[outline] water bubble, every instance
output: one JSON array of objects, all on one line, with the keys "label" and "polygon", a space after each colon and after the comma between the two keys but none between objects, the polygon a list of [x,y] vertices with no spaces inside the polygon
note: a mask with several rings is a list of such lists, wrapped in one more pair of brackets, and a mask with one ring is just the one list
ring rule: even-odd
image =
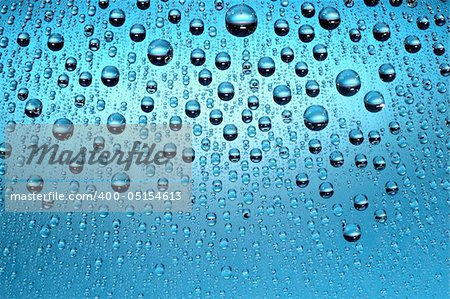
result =
[{"label": "water bubble", "polygon": [[356,145],[360,145],[364,141],[364,137],[363,132],[359,129],[354,129],[349,132],[349,140],[351,144]]},{"label": "water bubble", "polygon": [[288,34],[290,30],[289,25],[289,24],[286,20],[282,19],[278,19],[274,24],[274,29],[275,33],[279,36],[284,36]]},{"label": "water bubble", "polygon": [[135,42],[140,42],[144,40],[146,36],[146,30],[144,26],[140,24],[135,24],[130,28],[130,32],[129,35],[131,40]]},{"label": "water bubble", "polygon": [[204,69],[200,71],[198,75],[198,80],[201,85],[205,86],[209,85],[212,81],[212,73],[208,69]]},{"label": "water bubble", "polygon": [[301,6],[301,11],[302,15],[306,18],[310,18],[314,16],[315,12],[315,8],[313,4],[309,2],[304,2]]},{"label": "water bubble", "polygon": [[91,73],[89,72],[82,72],[81,74],[80,72],[79,81],[78,79],[79,84],[83,87],[87,87],[91,85],[92,83],[93,78]]},{"label": "water bubble", "polygon": [[328,56],[328,51],[326,46],[322,44],[318,44],[313,47],[313,57],[318,61],[324,61]]},{"label": "water bubble", "polygon": [[361,81],[359,75],[354,70],[348,69],[347,70],[341,71],[336,78],[335,82],[336,86],[337,89],[340,94],[347,97],[355,95],[360,90],[361,86]]},{"label": "water bubble", "polygon": [[213,109],[215,110],[211,110],[209,117],[210,123],[214,125],[219,125],[223,120],[223,115],[222,111],[218,109]]},{"label": "water bubble", "polygon": [[119,9],[112,9],[109,15],[109,21],[111,25],[115,27],[119,27],[123,25],[125,22],[125,13],[123,10]]},{"label": "water bubble", "polygon": [[293,49],[289,47],[286,47],[282,49],[280,53],[281,60],[286,63],[292,62],[294,59],[294,53]]},{"label": "water bubble", "polygon": [[231,278],[232,276],[232,271],[231,267],[227,266],[223,266],[225,267],[222,267],[221,272],[221,276],[225,279],[227,280]]},{"label": "water bubble", "polygon": [[269,57],[262,57],[258,62],[258,70],[259,74],[265,77],[269,77],[274,74],[275,70],[275,63],[273,59]]},{"label": "water bubble", "polygon": [[190,22],[189,27],[189,29],[192,34],[197,36],[202,34],[204,31],[204,24],[202,20],[198,19],[194,19]]},{"label": "water bubble", "polygon": [[364,0],[365,5],[370,6],[368,7],[373,7],[377,5],[378,5],[379,1],[380,0]]},{"label": "water bubble", "polygon": [[385,210],[383,209],[377,209],[374,213],[375,220],[378,222],[382,223],[386,222],[387,218],[387,214]]},{"label": "water bubble", "polygon": [[445,16],[441,13],[436,13],[434,17],[435,24],[438,26],[442,26],[445,25],[446,21],[446,20]]},{"label": "water bubble", "polygon": [[354,28],[350,30],[349,33],[350,40],[353,42],[358,42],[360,41],[362,36],[361,37],[361,33],[359,29]]},{"label": "water bubble", "polygon": [[380,143],[381,141],[381,136],[379,132],[374,130],[372,131],[370,131],[368,137],[369,135],[369,143],[373,145],[376,145]]},{"label": "water bubble", "polygon": [[10,157],[12,150],[12,146],[8,143],[3,142],[3,143],[0,144],[0,158],[3,159]]},{"label": "water bubble", "polygon": [[239,150],[235,148],[231,149],[230,148],[228,155],[230,162],[234,162],[233,163],[240,161],[241,155]]},{"label": "water bubble", "polygon": [[301,61],[296,63],[295,68],[296,75],[300,77],[304,77],[308,74],[309,70],[308,66],[305,62]]},{"label": "water bubble", "polygon": [[141,110],[146,113],[149,113],[153,111],[154,107],[154,102],[153,98],[149,97],[143,97],[141,100]]},{"label": "water bubble", "polygon": [[312,42],[310,41],[314,40],[315,35],[314,28],[311,26],[306,24],[301,26],[300,26],[298,30],[298,36],[301,41],[307,43]]},{"label": "water bubble", "polygon": [[248,109],[244,109],[242,112],[241,117],[243,122],[246,123],[250,123],[253,119],[253,115],[252,111]]},{"label": "water bubble", "polygon": [[296,184],[298,187],[303,188],[307,187],[309,184],[309,178],[307,174],[305,173],[298,173],[296,177]]},{"label": "water bubble", "polygon": [[192,65],[196,66],[200,66],[204,64],[206,60],[206,56],[205,52],[201,49],[199,48],[195,48],[191,53],[190,60]]},{"label": "water bubble", "polygon": [[163,155],[165,158],[170,159],[174,158],[177,154],[177,146],[173,143],[168,143],[164,145],[163,150]]},{"label": "water bubble", "polygon": [[257,25],[257,16],[255,11],[249,6],[245,4],[239,4],[231,7],[227,12],[225,18],[225,24],[228,31],[231,34],[238,37],[245,37],[250,35],[256,31]]},{"label": "water bubble", "polygon": [[227,124],[229,125],[224,126],[223,131],[223,136],[227,141],[231,141],[235,140],[238,136],[238,130],[236,126],[232,124]]},{"label": "water bubble", "polygon": [[27,101],[25,107],[25,112],[24,110],[25,115],[31,118],[35,118],[41,115],[43,105],[41,101],[37,99],[31,99]]},{"label": "water bubble", "polygon": [[355,156],[355,166],[360,169],[366,167],[368,163],[367,157],[363,154],[359,154]]},{"label": "water bubble", "polygon": [[137,7],[142,10],[145,10],[149,8],[150,6],[150,0],[137,0]]},{"label": "water bubble", "polygon": [[30,36],[29,34],[25,32],[20,32],[17,38],[17,42],[19,46],[23,47],[27,47],[29,45],[30,41]]},{"label": "water bubble", "polygon": [[442,63],[439,68],[440,68],[440,74],[445,77],[446,77],[450,76],[450,64],[446,63]]},{"label": "water bubble", "polygon": [[41,237],[46,238],[50,237],[51,229],[49,225],[43,225],[41,228],[39,234],[40,232]]},{"label": "water bubble", "polygon": [[178,24],[181,20],[181,12],[177,9],[171,9],[168,14],[168,19],[170,23],[174,24]]},{"label": "water bubble", "polygon": [[124,172],[118,172],[120,173],[116,173],[111,179],[111,186],[114,191],[117,192],[121,193],[125,192],[129,189],[130,185],[130,177]]},{"label": "water bubble", "polygon": [[120,74],[118,69],[114,66],[107,66],[103,68],[101,75],[101,80],[104,85],[108,87],[112,87],[117,85],[119,81]]},{"label": "water bubble", "polygon": [[359,225],[357,224],[346,224],[343,229],[343,236],[346,241],[351,242],[355,242],[359,240],[361,236],[361,230]]},{"label": "water bubble", "polygon": [[31,175],[27,180],[26,187],[29,192],[33,193],[37,193],[41,192],[44,186],[44,181],[42,177],[38,175]]},{"label": "water bubble", "polygon": [[192,148],[184,148],[182,152],[182,158],[185,163],[192,163],[195,159],[195,150]]},{"label": "water bubble", "polygon": [[425,30],[429,28],[430,23],[428,18],[425,16],[419,16],[416,20],[417,27],[421,30]]},{"label": "water bubble", "polygon": [[213,226],[215,225],[217,221],[217,217],[215,213],[211,212],[210,212],[206,214],[206,219],[207,223],[209,226]]},{"label": "water bubble", "polygon": [[148,82],[147,80],[146,86],[146,90],[149,94],[153,94],[157,91],[157,87],[158,85],[156,81],[154,80],[149,80]]},{"label": "water bubble", "polygon": [[359,211],[363,211],[366,210],[369,204],[369,202],[367,196],[363,194],[358,194],[353,197],[353,204],[355,209]]},{"label": "water bubble", "polygon": [[182,118],[179,116],[172,116],[169,121],[169,128],[173,131],[179,131],[182,127]]},{"label": "water bubble", "polygon": [[120,134],[125,130],[126,126],[126,120],[124,116],[122,114],[118,113],[113,113],[108,117],[107,122],[107,130],[113,134]]},{"label": "water bubble", "polygon": [[92,25],[86,25],[84,28],[84,34],[86,37],[90,37],[94,34],[94,30],[96,28]]},{"label": "water bubble", "polygon": [[438,42],[434,43],[432,47],[433,47],[433,52],[436,56],[440,56],[444,54],[445,52],[445,48],[443,44]]},{"label": "water bubble", "polygon": [[384,82],[390,82],[394,81],[396,77],[396,73],[395,69],[393,65],[389,63],[385,63],[380,66],[378,72],[380,79]]},{"label": "water bubble", "polygon": [[[271,130],[272,126],[272,122],[270,118],[266,116],[262,116],[258,121],[258,128],[263,132],[267,132]],[[249,111],[251,112],[250,109]]]},{"label": "water bubble", "polygon": [[341,20],[338,10],[332,7],[324,7],[319,13],[318,17],[320,26],[325,29],[330,30],[336,29],[340,24]]},{"label": "water bubble", "polygon": [[377,156],[373,158],[373,165],[376,170],[384,170],[386,166],[386,162],[384,158],[381,156]]},{"label": "water bubble", "polygon": [[343,209],[341,204],[335,204],[332,206],[333,214],[337,217],[338,217],[342,216],[343,212]]},{"label": "water bubble", "polygon": [[390,38],[391,34],[390,28],[389,25],[383,22],[379,22],[375,24],[373,28],[373,35],[376,40],[382,42],[386,41]]},{"label": "water bubble", "polygon": [[53,51],[60,51],[64,46],[64,37],[60,34],[52,34],[48,39],[47,44],[48,48]]},{"label": "water bubble", "polygon": [[20,101],[23,101],[27,99],[29,95],[29,90],[27,88],[23,87],[24,88],[20,88],[18,92],[17,97]]},{"label": "water bubble", "polygon": [[385,187],[386,193],[390,195],[394,195],[398,193],[399,188],[397,183],[393,181],[388,181],[387,183],[386,181]]},{"label": "water bubble", "polygon": [[232,84],[229,82],[223,82],[219,84],[217,92],[219,98],[224,101],[229,101],[233,98],[235,93],[233,84]]},{"label": "water bubble", "polygon": [[304,120],[304,123],[307,128],[313,131],[319,131],[324,129],[328,125],[329,119],[327,110],[322,106],[318,105],[312,105],[306,109],[303,116]]},{"label": "water bubble", "polygon": [[65,65],[65,69],[68,71],[73,71],[75,70],[77,66],[77,62],[76,58],[72,57],[70,57],[66,59]]},{"label": "water bubble", "polygon": [[291,101],[292,95],[291,90],[288,86],[284,85],[279,85],[275,87],[273,91],[273,101],[279,105],[285,105]]},{"label": "water bubble", "polygon": [[389,0],[390,4],[395,7],[397,7],[401,5],[403,1],[404,0]]},{"label": "water bubble", "polygon": [[308,80],[305,86],[305,91],[307,95],[311,97],[315,97],[319,95],[320,91],[320,88],[318,82],[315,80]]},{"label": "water bubble", "polygon": [[109,0],[99,0],[98,3],[98,4],[101,9],[105,9],[108,8],[109,4]]},{"label": "water bubble", "polygon": [[191,118],[195,118],[199,116],[201,112],[201,107],[199,102],[195,100],[191,100],[187,102],[185,106],[185,112],[187,116]]},{"label": "water bubble", "polygon": [[338,168],[344,165],[344,157],[342,153],[343,152],[338,151],[334,151],[330,154],[329,158],[331,166]]},{"label": "water bubble", "polygon": [[311,153],[314,154],[319,154],[322,150],[322,145],[320,141],[321,140],[315,139],[311,139],[308,144],[308,148]]},{"label": "water bubble", "polygon": [[389,123],[389,130],[391,134],[396,135],[399,133],[400,133],[401,128],[399,123],[395,121],[393,121]]},{"label": "water bubble", "polygon": [[260,163],[258,162],[262,161],[263,156],[262,155],[262,151],[260,149],[256,148],[250,151],[250,161],[252,161],[254,163]]},{"label": "water bubble", "polygon": [[72,121],[66,118],[60,118],[55,121],[53,125],[52,132],[54,137],[59,140],[64,141],[69,139],[72,137],[74,130],[74,126],[72,122]]},{"label": "water bubble", "polygon": [[322,198],[327,199],[332,197],[334,193],[334,188],[332,184],[328,182],[324,182],[320,184],[319,189],[319,194]]},{"label": "water bubble", "polygon": [[69,82],[69,78],[66,74],[62,74],[58,76],[58,78],[57,83],[60,88],[64,88],[68,86]]},{"label": "water bubble", "polygon": [[254,110],[258,109],[259,107],[259,101],[258,97],[254,96],[250,96],[247,100],[247,105],[249,109]]},{"label": "water bubble", "polygon": [[217,54],[215,58],[215,66],[220,70],[224,70],[228,69],[231,65],[231,59],[230,55],[226,52],[221,52]]},{"label": "water bubble", "polygon": [[406,37],[404,41],[404,46],[406,51],[410,53],[417,53],[422,48],[421,43],[418,37],[416,36],[411,35],[407,37]]},{"label": "water bubble", "polygon": [[383,109],[385,105],[385,101],[383,96],[380,92],[376,91],[370,91],[365,95],[364,100],[364,104],[367,111],[374,113],[379,112]]},{"label": "water bubble", "polygon": [[173,49],[171,45],[168,41],[161,39],[157,39],[153,41],[152,41],[149,46],[147,51],[147,55],[149,60],[153,65],[158,66],[162,66],[166,65],[172,60],[173,56]]}]

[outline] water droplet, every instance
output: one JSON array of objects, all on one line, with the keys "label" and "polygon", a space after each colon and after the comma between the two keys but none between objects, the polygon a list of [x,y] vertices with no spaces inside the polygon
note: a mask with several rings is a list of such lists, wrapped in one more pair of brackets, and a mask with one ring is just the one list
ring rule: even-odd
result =
[{"label": "water droplet", "polygon": [[338,10],[332,7],[324,7],[319,13],[318,17],[320,26],[325,29],[330,30],[336,29],[340,24],[341,20]]},{"label": "water droplet", "polygon": [[285,85],[279,85],[275,87],[273,91],[273,101],[279,105],[285,105],[291,101],[292,95],[291,91],[289,87]]},{"label": "water droplet", "polygon": [[150,62],[154,65],[158,66],[162,66],[166,65],[172,60],[173,56],[173,49],[171,45],[168,41],[161,39],[157,39],[153,41],[152,41],[149,46],[147,51],[147,55]]},{"label": "water droplet", "polygon": [[343,236],[346,241],[350,242],[354,242],[358,241],[361,237],[361,230],[359,225],[357,224],[346,224],[343,229]]},{"label": "water droplet", "polygon": [[227,12],[225,18],[225,24],[228,31],[231,34],[238,37],[245,37],[250,35],[256,31],[257,25],[257,16],[255,11],[249,6],[245,4],[239,4],[231,7]]},{"label": "water droplet", "polygon": [[336,78],[335,84],[338,91],[341,95],[349,97],[355,95],[360,90],[361,86],[361,81],[359,75],[354,71],[350,69],[346,69],[348,70],[341,71]]},{"label": "water droplet", "polygon": [[328,125],[329,119],[327,110],[322,106],[318,105],[312,105],[305,110],[304,115],[304,123],[307,128],[313,131],[319,131],[324,129]]},{"label": "water droplet", "polygon": [[52,130],[53,136],[57,139],[63,141],[70,139],[72,137],[74,130],[74,126],[71,120],[70,120],[66,118],[60,118],[55,121]]},{"label": "water droplet", "polygon": [[118,69],[114,66],[107,66],[103,68],[101,75],[101,80],[104,85],[108,87],[112,87],[117,85],[119,81],[120,74]]},{"label": "water droplet", "polygon": [[385,105],[385,101],[383,96],[380,92],[376,91],[370,91],[365,95],[364,100],[364,104],[366,109],[370,112],[374,113],[379,112],[383,109]]}]

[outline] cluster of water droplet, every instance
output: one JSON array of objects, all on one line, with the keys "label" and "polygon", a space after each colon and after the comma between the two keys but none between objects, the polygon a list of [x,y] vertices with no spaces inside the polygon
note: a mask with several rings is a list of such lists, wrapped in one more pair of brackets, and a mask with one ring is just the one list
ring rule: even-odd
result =
[{"label": "cluster of water droplet", "polygon": [[[33,270],[44,280],[49,267],[60,273],[72,267],[95,278],[85,296],[110,292],[141,298],[144,290],[158,282],[165,288],[150,293],[184,295],[183,284],[187,282],[189,297],[234,296],[244,294],[241,279],[247,284],[264,285],[267,291],[252,289],[255,296],[299,294],[296,286],[321,285],[320,280],[336,287],[335,277],[348,275],[349,260],[356,269],[367,268],[372,278],[378,281],[383,256],[395,264],[412,256],[398,255],[397,235],[413,235],[416,243],[425,246],[423,235],[434,222],[445,221],[447,213],[438,208],[438,201],[445,201],[449,189],[448,82],[450,67],[447,49],[449,42],[448,3],[433,1],[428,4],[412,0],[388,0],[300,2],[287,0],[254,2],[138,0],[132,3],[106,0],[70,1],[5,2],[0,9],[0,81],[2,85],[2,126],[10,131],[18,123],[53,123],[55,139],[62,141],[71,138],[76,124],[105,124],[112,134],[124,134],[127,122],[141,125],[168,124],[171,130],[178,130],[185,124],[192,124],[193,146],[183,151],[183,160],[193,165],[191,212],[135,213],[131,204],[125,216],[110,215],[106,207],[97,214],[12,215],[0,214],[0,223],[4,231],[7,219],[26,221],[26,225],[16,224],[15,233],[21,235],[20,243],[38,234],[43,238],[30,245],[39,258],[32,260]],[[126,172],[111,175],[111,190],[122,192],[134,179]],[[123,294],[116,277],[108,281],[106,264],[131,280]],[[27,187],[30,192],[39,192],[49,184],[37,174],[29,178]],[[21,272],[0,263],[0,274],[12,283]],[[18,241],[3,243],[3,256],[9,260]],[[0,146],[0,156],[6,160],[14,149],[4,141]],[[81,250],[85,255],[77,261],[60,261],[57,255],[77,257]],[[23,277],[21,293],[38,286]],[[235,283],[229,292],[225,284],[218,285],[216,277]],[[79,165],[70,165],[72,174],[82,171]],[[311,266],[324,267],[323,278]],[[94,140],[94,146],[101,148],[106,140]],[[383,254],[384,246],[391,246],[394,253]],[[322,292],[333,297],[342,290]],[[202,269],[190,278],[190,268]],[[338,268],[339,275],[331,275],[333,266]],[[294,275],[283,273],[283,267],[290,269]],[[38,261],[40,256],[47,256],[47,262]],[[367,256],[365,246],[374,250]],[[331,267],[329,258],[338,260]],[[74,277],[67,284],[77,284]],[[387,295],[383,286],[379,294]],[[171,291],[172,282],[179,286]]]}]

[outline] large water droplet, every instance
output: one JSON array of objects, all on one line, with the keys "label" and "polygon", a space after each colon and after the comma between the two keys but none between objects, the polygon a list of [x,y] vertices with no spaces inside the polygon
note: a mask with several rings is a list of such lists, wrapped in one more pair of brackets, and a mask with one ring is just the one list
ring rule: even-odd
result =
[{"label": "large water droplet", "polygon": [[318,105],[313,105],[309,107],[308,107],[304,113],[304,123],[307,128],[313,131],[318,131],[322,130],[328,125],[329,119],[327,110],[322,106]]},{"label": "large water droplet", "polygon": [[108,87],[112,87],[118,84],[120,75],[119,70],[114,66],[107,66],[103,68],[101,75],[101,80],[104,85]]},{"label": "large water droplet", "polygon": [[361,236],[361,230],[359,225],[357,224],[346,224],[343,229],[343,238],[349,242],[355,242],[359,240]]},{"label": "large water droplet", "polygon": [[226,13],[225,21],[226,27],[229,33],[235,36],[240,37],[245,37],[250,35],[256,31],[257,25],[257,16],[255,11],[249,6],[245,4],[240,4],[232,6]]},{"label": "large water droplet", "polygon": [[341,95],[349,97],[355,95],[360,90],[361,86],[361,81],[359,76],[354,70],[348,69],[347,70],[341,71],[336,78],[335,84],[338,91]]},{"label": "large water droplet", "polygon": [[147,52],[148,59],[149,59],[152,64],[158,66],[162,66],[166,65],[172,60],[173,56],[173,49],[171,45],[168,41],[161,39],[157,39],[153,41],[152,41],[149,46]]},{"label": "large water droplet", "polygon": [[330,30],[332,30],[336,28],[340,25],[341,19],[338,10],[332,7],[324,7],[319,13],[319,17],[318,15],[320,25],[325,29]]}]

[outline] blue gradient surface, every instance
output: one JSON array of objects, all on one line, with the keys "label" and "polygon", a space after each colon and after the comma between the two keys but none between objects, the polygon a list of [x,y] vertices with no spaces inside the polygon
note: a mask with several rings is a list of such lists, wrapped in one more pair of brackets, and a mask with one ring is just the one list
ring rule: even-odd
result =
[{"label": "blue gradient surface", "polygon": [[[148,9],[139,9],[135,1],[111,1],[105,10],[95,1],[6,1],[0,3],[0,82],[2,98],[0,123],[3,132],[16,123],[53,124],[57,119],[67,118],[76,124],[106,124],[111,113],[121,113],[129,124],[168,124],[174,116],[193,126],[193,205],[192,212],[110,213],[105,217],[99,213],[4,213],[4,183],[0,184],[0,298],[449,298],[449,292],[449,112],[449,1],[353,1],[314,1],[315,14],[307,18],[301,8],[303,1],[227,1],[153,0]],[[233,5],[246,3],[256,12],[257,28],[244,38],[230,34],[225,23],[226,13]],[[147,56],[150,43],[157,39],[167,40],[173,48],[173,57],[164,65],[153,65]],[[359,74],[361,86],[355,95],[345,96],[337,91],[336,76],[347,68]],[[305,125],[304,112],[312,105],[324,106],[328,114],[328,124],[319,131],[311,130]],[[327,7],[334,7],[341,17],[338,27],[328,31],[319,21],[320,11]],[[371,91],[378,91],[384,97],[384,107],[378,112],[368,112],[363,99]],[[102,70],[107,66],[115,66],[120,73],[117,85],[109,87],[102,83]],[[292,98],[283,106],[274,101],[274,88],[280,85],[289,86]],[[263,77],[257,63],[264,57],[272,57],[276,69],[271,76]],[[42,101],[42,113],[34,119],[26,115],[25,108],[30,98]],[[383,42],[375,38],[373,30],[379,21],[389,25],[390,37]],[[379,67],[388,63],[395,68],[395,79],[389,83],[380,79]],[[130,27],[140,23],[146,30],[145,40],[137,42],[130,39]],[[53,52],[46,43],[53,33],[64,36],[63,49]],[[234,96],[226,102],[218,93],[219,85],[228,81],[234,88]],[[216,67],[216,54],[226,52],[231,58],[231,66],[224,71]],[[310,42],[300,41],[298,31],[303,24],[314,28],[314,39]],[[345,239],[342,230],[359,225],[361,236],[355,243]],[[109,18],[112,9],[121,9],[125,15],[124,25],[113,26]],[[415,35],[422,46],[416,54],[406,50],[404,40]],[[205,63],[196,67],[191,61],[191,51],[202,48],[205,56]],[[277,35],[273,26],[280,18],[288,22],[289,32],[283,36]],[[328,56],[321,62],[314,57],[313,48],[320,44],[326,47]],[[358,193],[366,196],[369,204],[365,209],[355,209],[354,198]],[[199,82],[199,74],[204,68],[210,71],[213,80],[206,87]],[[223,135],[226,125],[235,125],[238,136],[229,142]],[[200,107],[199,116],[191,117],[185,104],[194,99]],[[154,109],[147,113],[140,107],[143,96],[154,99]],[[92,83],[87,88],[80,85],[79,78],[84,71],[92,74]],[[306,77],[297,76],[295,65],[304,61],[309,68]],[[224,120],[216,126],[209,118],[213,109],[221,111]],[[204,23],[204,32],[196,36],[190,25],[194,19]],[[285,63],[280,55],[287,46],[295,53],[292,62]],[[298,174],[307,174],[309,184],[303,189],[295,183]],[[29,34],[29,46],[22,47],[16,40],[22,31]],[[170,23],[169,11],[179,9],[181,19],[178,24]],[[312,153],[309,148],[310,140],[320,140],[320,153]],[[428,17],[429,27],[424,30],[418,28],[418,17]],[[68,71],[65,62],[70,57],[77,59],[76,70]],[[382,138],[378,145],[369,139],[370,131],[377,131]],[[361,39],[357,42],[351,40],[349,33],[353,28],[360,31]],[[232,163],[228,152],[239,149],[240,160]],[[354,158],[366,157],[367,167],[357,168]],[[332,197],[321,194],[327,183],[332,184]],[[336,155],[343,157],[344,163],[339,167],[332,166]],[[251,110],[248,101],[259,98],[259,107]],[[0,167],[2,178],[8,175],[2,156]],[[21,88],[28,88],[28,99],[20,100]],[[68,77],[68,85],[58,84],[61,74]],[[376,220],[375,213],[387,214],[385,221]],[[364,139],[359,143],[355,130],[360,130]],[[252,121],[244,122],[242,114],[252,116]],[[398,192],[389,192],[392,185],[397,185]],[[0,137],[0,153],[6,147]],[[260,163],[254,159],[255,153],[262,156]],[[390,3],[402,2],[398,8]]]}]

